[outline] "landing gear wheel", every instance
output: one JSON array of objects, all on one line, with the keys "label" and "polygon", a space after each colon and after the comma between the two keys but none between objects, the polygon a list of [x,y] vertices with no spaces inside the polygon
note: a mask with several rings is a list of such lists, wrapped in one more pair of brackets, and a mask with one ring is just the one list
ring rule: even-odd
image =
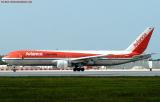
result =
[{"label": "landing gear wheel", "polygon": [[16,68],[14,66],[13,68],[13,72],[16,72]]},{"label": "landing gear wheel", "polygon": [[81,68],[77,68],[77,71],[81,71]]},{"label": "landing gear wheel", "polygon": [[84,71],[86,69],[82,68],[81,67],[81,71]]},{"label": "landing gear wheel", "polygon": [[73,68],[74,73],[76,70],[77,72],[77,68]]},{"label": "landing gear wheel", "polygon": [[75,72],[78,71],[82,71],[82,72],[86,70],[83,68],[73,68],[74,73]]}]

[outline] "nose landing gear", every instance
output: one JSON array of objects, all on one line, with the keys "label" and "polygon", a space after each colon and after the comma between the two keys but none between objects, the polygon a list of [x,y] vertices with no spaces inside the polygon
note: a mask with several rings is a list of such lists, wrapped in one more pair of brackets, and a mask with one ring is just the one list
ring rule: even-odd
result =
[{"label": "nose landing gear", "polygon": [[15,71],[17,70],[15,66],[13,66],[12,69],[13,72],[17,72]]}]

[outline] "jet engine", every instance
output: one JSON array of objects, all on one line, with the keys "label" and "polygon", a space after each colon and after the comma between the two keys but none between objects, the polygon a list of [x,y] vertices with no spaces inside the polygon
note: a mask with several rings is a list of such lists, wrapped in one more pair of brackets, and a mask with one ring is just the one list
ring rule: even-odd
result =
[{"label": "jet engine", "polygon": [[57,60],[57,68],[65,68],[69,67],[69,65],[68,61],[64,60]]}]

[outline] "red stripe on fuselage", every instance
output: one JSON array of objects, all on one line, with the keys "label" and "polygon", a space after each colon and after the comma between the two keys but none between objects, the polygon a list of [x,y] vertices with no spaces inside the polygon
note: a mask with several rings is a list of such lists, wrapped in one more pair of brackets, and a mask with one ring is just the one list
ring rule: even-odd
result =
[{"label": "red stripe on fuselage", "polygon": [[81,57],[94,56],[99,55],[97,54],[82,53],[70,52],[65,52],[51,51],[36,51],[32,50],[34,51],[31,50],[27,51],[23,50],[25,51],[15,51],[8,54],[7,58],[77,58]]},{"label": "red stripe on fuselage", "polygon": [[[92,56],[96,56],[101,54],[94,54],[86,53],[70,52],[54,51],[40,51],[36,50],[38,51],[34,50],[21,50],[19,51],[15,51],[10,53],[5,57],[8,58],[23,58],[21,59],[26,58],[78,58]],[[107,56],[105,57],[108,58],[131,58],[136,55],[139,55],[136,53],[132,53],[128,54],[119,54],[113,55],[115,54],[110,54]]]}]

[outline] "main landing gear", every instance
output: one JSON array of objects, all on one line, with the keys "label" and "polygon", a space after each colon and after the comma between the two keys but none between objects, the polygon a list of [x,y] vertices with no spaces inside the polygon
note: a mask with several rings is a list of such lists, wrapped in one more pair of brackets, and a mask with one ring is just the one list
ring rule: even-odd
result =
[{"label": "main landing gear", "polygon": [[75,65],[75,67],[73,69],[74,73],[76,71],[85,71],[85,68],[83,66],[79,65]]}]

